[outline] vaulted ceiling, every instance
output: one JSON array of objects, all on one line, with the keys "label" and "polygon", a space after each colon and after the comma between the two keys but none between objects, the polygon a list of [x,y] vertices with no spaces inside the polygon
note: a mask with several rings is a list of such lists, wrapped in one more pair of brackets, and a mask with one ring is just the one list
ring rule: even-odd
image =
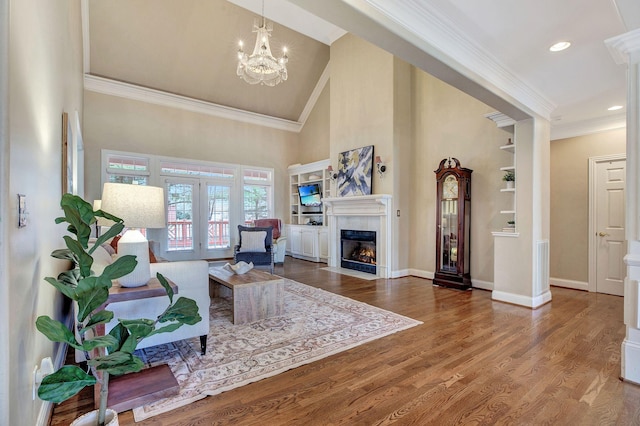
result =
[{"label": "vaulted ceiling", "polygon": [[[491,0],[483,2],[472,0],[407,0],[402,2],[385,0],[265,0],[264,15],[275,24],[270,43],[274,55],[279,56],[283,45],[289,50],[289,80],[275,87],[250,85],[236,77],[236,54],[239,40],[244,40],[247,51],[251,49],[255,40],[252,25],[262,12],[262,1],[255,0],[89,0],[89,23],[90,57],[88,73],[222,106],[292,121],[299,122],[329,62],[329,44],[347,31],[362,37],[508,114],[509,103],[525,114],[548,115],[557,134],[566,136],[617,127],[624,123],[625,110],[611,112],[606,109],[615,104],[625,106],[626,80],[624,66],[616,65],[603,41],[633,29],[637,23],[615,7],[625,2],[630,12],[639,11],[633,0]],[[573,43],[567,51],[550,53],[548,47],[561,39]]]}]

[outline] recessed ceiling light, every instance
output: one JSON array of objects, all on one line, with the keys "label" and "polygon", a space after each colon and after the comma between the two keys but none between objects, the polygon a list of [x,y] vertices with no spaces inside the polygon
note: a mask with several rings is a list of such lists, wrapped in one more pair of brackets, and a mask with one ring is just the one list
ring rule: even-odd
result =
[{"label": "recessed ceiling light", "polygon": [[623,108],[623,106],[619,105],[615,105],[608,108],[609,111],[614,111],[619,110]]},{"label": "recessed ceiling light", "polygon": [[552,45],[549,49],[552,52],[558,52],[566,49],[571,46],[571,43],[567,41],[562,41]]}]

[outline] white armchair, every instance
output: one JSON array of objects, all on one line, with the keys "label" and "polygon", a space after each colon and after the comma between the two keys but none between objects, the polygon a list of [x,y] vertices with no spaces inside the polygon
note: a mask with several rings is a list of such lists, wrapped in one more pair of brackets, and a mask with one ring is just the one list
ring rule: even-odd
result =
[{"label": "white armchair", "polygon": [[283,264],[285,255],[286,247],[286,243],[287,237],[282,234],[282,224],[280,219],[274,219],[256,219],[253,224],[257,227],[267,227],[271,226],[273,230],[272,234],[274,250],[274,263],[279,264]]}]

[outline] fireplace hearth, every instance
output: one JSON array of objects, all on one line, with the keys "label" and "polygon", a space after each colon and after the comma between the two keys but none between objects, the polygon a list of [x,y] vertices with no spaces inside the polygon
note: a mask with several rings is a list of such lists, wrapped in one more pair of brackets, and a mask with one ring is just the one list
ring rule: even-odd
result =
[{"label": "fireplace hearth", "polygon": [[341,230],[341,267],[371,274],[377,274],[376,257],[376,231],[348,230]]}]

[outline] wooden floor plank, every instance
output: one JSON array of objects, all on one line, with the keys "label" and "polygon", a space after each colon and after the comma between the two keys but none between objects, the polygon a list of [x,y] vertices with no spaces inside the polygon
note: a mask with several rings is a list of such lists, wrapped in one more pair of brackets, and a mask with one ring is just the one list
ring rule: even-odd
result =
[{"label": "wooden floor plank", "polygon": [[[553,302],[535,310],[493,301],[489,291],[476,290],[463,292],[432,286],[429,280],[411,277],[367,281],[322,270],[325,265],[287,258],[284,266],[276,266],[276,274],[419,320],[423,324],[244,387],[203,399],[184,407],[135,424],[131,410],[119,414],[120,425],[288,425],[487,424],[640,425],[640,387],[619,380],[621,343],[625,335],[622,298],[553,287]],[[92,393],[84,393],[56,407],[51,426],[64,425],[93,406]]]}]

